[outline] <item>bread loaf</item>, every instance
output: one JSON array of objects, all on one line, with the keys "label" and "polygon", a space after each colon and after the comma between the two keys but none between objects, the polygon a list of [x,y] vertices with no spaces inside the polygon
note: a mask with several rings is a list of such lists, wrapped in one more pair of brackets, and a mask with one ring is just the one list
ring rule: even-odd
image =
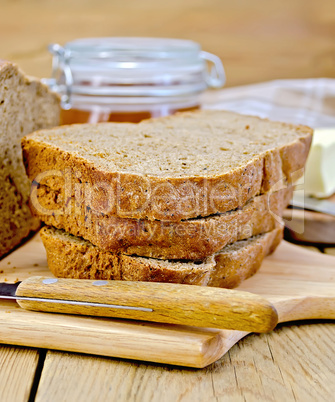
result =
[{"label": "bread loaf", "polygon": [[55,126],[59,123],[60,101],[57,95],[50,92],[47,87],[37,80],[26,77],[15,64],[0,60],[0,203],[1,207],[0,218],[0,258],[14,247],[19,244],[22,239],[28,235],[31,230],[36,230],[39,226],[39,221],[31,215],[28,204],[30,189],[30,183],[26,175],[22,159],[21,138],[32,131]]}]

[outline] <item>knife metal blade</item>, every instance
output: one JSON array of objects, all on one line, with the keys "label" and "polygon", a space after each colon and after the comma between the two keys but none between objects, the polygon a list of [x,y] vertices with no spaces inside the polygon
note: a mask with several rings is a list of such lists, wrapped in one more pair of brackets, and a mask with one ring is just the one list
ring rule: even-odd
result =
[{"label": "knife metal blade", "polygon": [[291,201],[291,206],[323,213],[330,215],[335,216],[335,203],[326,200],[322,200],[306,196],[305,197],[299,194],[295,194],[293,199]]},{"label": "knife metal blade", "polygon": [[202,327],[222,328],[256,332],[266,332],[274,328],[277,323],[278,317],[276,310],[268,300],[258,295],[241,291],[226,289],[167,283],[160,283],[94,280],[32,277],[15,284],[0,283],[0,299],[15,299],[21,307],[30,310],[58,313],[122,318],[175,324],[190,325]]}]

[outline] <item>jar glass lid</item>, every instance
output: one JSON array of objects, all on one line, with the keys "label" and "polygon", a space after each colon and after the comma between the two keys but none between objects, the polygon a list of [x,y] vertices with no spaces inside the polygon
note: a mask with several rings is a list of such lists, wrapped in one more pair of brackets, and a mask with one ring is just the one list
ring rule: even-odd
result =
[{"label": "jar glass lid", "polygon": [[64,47],[67,51],[71,52],[72,57],[77,58],[86,58],[95,57],[121,59],[127,60],[132,57],[142,59],[150,59],[154,60],[159,59],[187,59],[198,58],[200,50],[200,45],[195,42],[188,40],[162,38],[116,37],[107,37],[103,38],[89,38],[76,40],[67,43]]},{"label": "jar glass lid", "polygon": [[223,66],[220,59],[215,55],[202,51],[198,43],[188,40],[160,38],[105,37],[107,38],[90,38],[80,39],[69,42],[63,47],[57,44],[50,45],[49,49],[53,56],[53,67],[52,78],[47,83],[55,90],[63,95],[63,103],[69,103],[72,94],[95,96],[174,96],[187,95],[201,92],[208,87],[217,88],[222,86],[225,82],[225,75]]}]

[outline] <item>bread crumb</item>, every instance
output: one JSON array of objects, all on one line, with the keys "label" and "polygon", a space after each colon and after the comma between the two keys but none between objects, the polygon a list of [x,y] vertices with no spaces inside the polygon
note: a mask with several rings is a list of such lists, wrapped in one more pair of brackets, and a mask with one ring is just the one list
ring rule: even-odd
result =
[{"label": "bread crumb", "polygon": [[4,273],[4,270],[0,270],[0,274]]},{"label": "bread crumb", "polygon": [[34,267],[38,267],[40,265],[36,263],[33,264]]},{"label": "bread crumb", "polygon": [[[30,189],[29,181],[24,170],[20,143],[23,136],[42,128],[46,128],[58,125],[60,108],[58,95],[48,90],[45,85],[33,78],[26,77],[16,65],[9,62],[0,64],[0,94],[5,96],[3,100],[0,96],[1,114],[0,123],[1,141],[2,145],[0,150],[1,156],[1,214],[3,218],[2,223],[5,225],[1,228],[0,239],[1,247],[0,256],[4,255],[18,245],[30,232],[38,229],[39,223],[31,214],[28,204]],[[12,264],[7,260],[8,265]]]},{"label": "bread crumb", "polygon": [[9,260],[7,264],[10,265],[11,263]]}]

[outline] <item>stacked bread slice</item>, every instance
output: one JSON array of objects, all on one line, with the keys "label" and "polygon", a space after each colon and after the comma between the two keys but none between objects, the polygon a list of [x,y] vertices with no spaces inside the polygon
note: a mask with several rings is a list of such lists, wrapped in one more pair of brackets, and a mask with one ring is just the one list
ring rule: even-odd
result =
[{"label": "stacked bread slice", "polygon": [[39,220],[32,216],[29,207],[30,184],[26,175],[22,159],[21,139],[24,135],[42,128],[50,128],[59,124],[60,106],[60,98],[49,90],[47,86],[42,84],[39,80],[28,77],[14,64],[7,61],[0,60],[0,212],[0,258],[7,253],[21,242],[30,232],[38,229],[40,225]]},{"label": "stacked bread slice", "polygon": [[109,123],[65,126],[50,130],[42,130],[24,137],[22,144],[27,173],[33,184],[31,207],[35,215],[48,225],[40,232],[47,251],[49,267],[55,275],[64,277],[156,281],[227,287],[233,287],[257,271],[264,257],[275,249],[282,236],[281,216],[291,197],[292,189],[291,182],[302,174],[312,138],[312,130],[304,126],[295,126],[222,111],[201,111],[178,114],[170,117],[150,120],[137,124],[125,124]]}]

